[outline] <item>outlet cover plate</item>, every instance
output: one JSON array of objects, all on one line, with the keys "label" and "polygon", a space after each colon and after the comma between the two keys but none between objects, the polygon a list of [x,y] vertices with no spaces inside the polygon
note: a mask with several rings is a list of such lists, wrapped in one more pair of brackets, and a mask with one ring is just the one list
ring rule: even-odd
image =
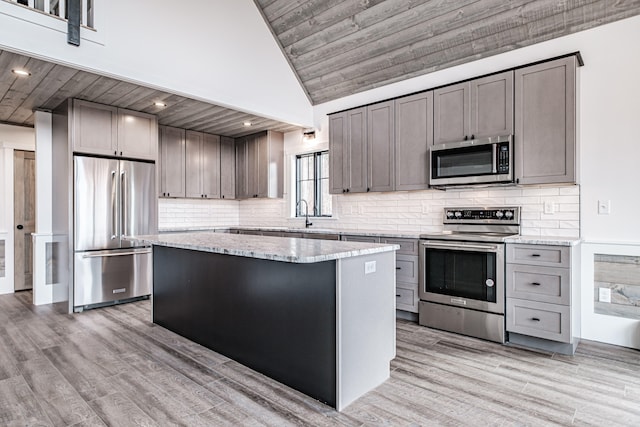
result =
[{"label": "outlet cover plate", "polygon": [[376,272],[376,261],[367,261],[369,262],[365,262],[365,275],[367,274],[371,274]]},{"label": "outlet cover plate", "polygon": [[599,301],[605,303],[611,303],[611,290],[610,288],[600,287],[599,290]]}]

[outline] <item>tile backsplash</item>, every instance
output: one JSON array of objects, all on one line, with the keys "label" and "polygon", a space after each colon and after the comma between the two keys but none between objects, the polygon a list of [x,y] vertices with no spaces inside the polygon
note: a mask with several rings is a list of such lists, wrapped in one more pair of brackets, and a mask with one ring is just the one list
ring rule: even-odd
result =
[{"label": "tile backsplash", "polygon": [[[315,228],[392,231],[412,233],[438,232],[442,230],[443,207],[510,206],[522,206],[521,230],[523,235],[538,236],[579,237],[580,218],[579,209],[580,187],[575,185],[552,187],[548,186],[524,187],[497,187],[474,189],[441,191],[437,190],[339,195],[333,197],[333,219],[313,219]],[[304,227],[304,219],[291,218],[291,209],[287,198],[274,200],[261,199],[240,201],[239,226]]]},{"label": "tile backsplash", "polygon": [[235,226],[239,225],[239,202],[235,200],[210,200],[188,199],[159,199],[158,206],[158,212],[159,216],[158,225],[159,229],[173,229],[197,227]]}]

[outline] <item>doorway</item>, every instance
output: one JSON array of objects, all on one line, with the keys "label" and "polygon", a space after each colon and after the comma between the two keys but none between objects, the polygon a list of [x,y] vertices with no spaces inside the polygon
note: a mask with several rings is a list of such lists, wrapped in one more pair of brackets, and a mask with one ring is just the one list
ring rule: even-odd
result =
[{"label": "doorway", "polygon": [[14,150],[14,222],[15,226],[14,233],[14,291],[33,289],[33,257],[32,238],[31,234],[35,232],[35,151]]}]

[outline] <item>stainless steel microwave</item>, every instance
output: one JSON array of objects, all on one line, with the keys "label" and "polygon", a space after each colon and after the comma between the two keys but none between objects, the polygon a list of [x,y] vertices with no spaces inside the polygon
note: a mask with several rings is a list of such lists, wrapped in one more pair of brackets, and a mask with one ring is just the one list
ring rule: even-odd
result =
[{"label": "stainless steel microwave", "polygon": [[468,140],[459,142],[438,144],[430,147],[429,154],[430,186],[466,185],[500,183],[508,183],[513,182],[513,139],[512,135]]}]

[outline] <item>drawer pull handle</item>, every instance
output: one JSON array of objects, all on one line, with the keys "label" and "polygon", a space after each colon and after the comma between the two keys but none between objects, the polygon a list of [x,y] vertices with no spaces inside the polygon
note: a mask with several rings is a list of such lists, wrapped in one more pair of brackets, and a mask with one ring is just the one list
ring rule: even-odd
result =
[{"label": "drawer pull handle", "polygon": [[396,270],[401,270],[401,267],[396,267]]},{"label": "drawer pull handle", "polygon": [[532,317],[534,318],[531,318],[532,321],[538,322],[541,320],[538,318]]},{"label": "drawer pull handle", "polygon": [[541,286],[541,284],[537,282],[532,282],[531,285],[536,286]]},{"label": "drawer pull handle", "polygon": [[398,298],[402,296],[400,294],[396,294],[396,298],[397,296]]},{"label": "drawer pull handle", "polygon": [[535,253],[530,256],[534,257],[539,257],[542,255]]}]

